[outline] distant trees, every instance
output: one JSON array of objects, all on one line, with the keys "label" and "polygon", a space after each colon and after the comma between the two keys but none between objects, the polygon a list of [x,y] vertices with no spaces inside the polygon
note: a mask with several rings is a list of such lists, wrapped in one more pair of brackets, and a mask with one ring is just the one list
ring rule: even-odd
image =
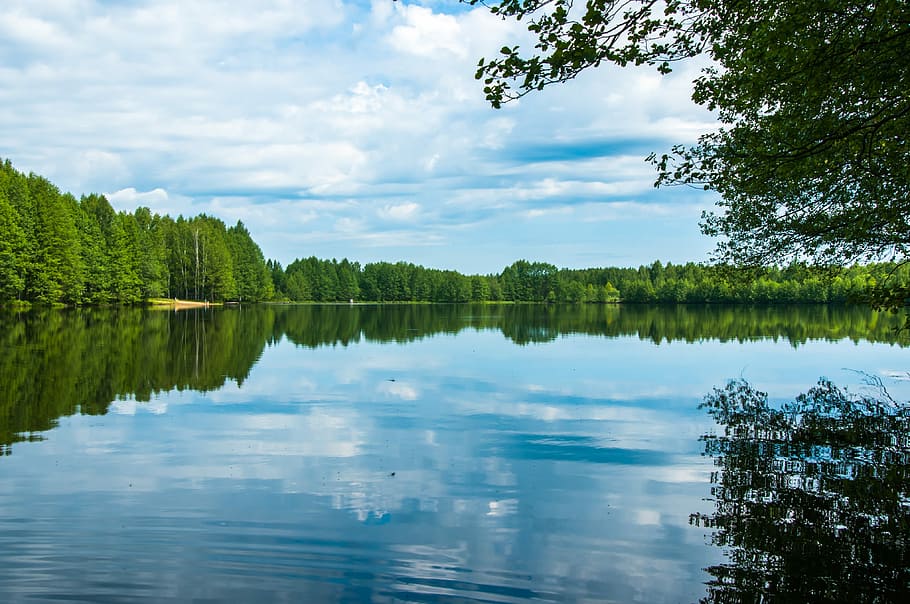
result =
[{"label": "distant trees", "polygon": [[18,300],[46,304],[133,304],[148,298],[161,296],[214,301],[237,299],[253,301],[269,299],[273,291],[271,274],[261,252],[242,223],[228,229],[220,219],[202,215],[187,219],[155,215],[147,208],[139,208],[134,213],[116,212],[104,196],[92,194],[78,199],[62,192],[46,179],[37,175],[19,173],[7,159],[0,164],[0,304]]},{"label": "distant trees", "polygon": [[433,302],[448,303],[498,301],[543,303],[548,302],[571,303],[748,303],[763,304],[844,302],[862,297],[879,282],[887,278],[900,283],[910,283],[910,266],[879,264],[843,268],[823,272],[801,264],[746,272],[724,266],[706,266],[693,263],[678,265],[657,262],[636,268],[559,269],[547,263],[518,260],[498,274],[466,276],[454,271],[433,269],[409,263],[376,262],[361,266],[355,262],[310,258],[295,260],[284,270],[278,262],[268,262],[276,297],[298,301],[333,302],[352,299],[379,302]]},{"label": "distant trees", "polygon": [[558,287],[557,268],[551,264],[539,262],[529,262],[525,260],[519,260],[508,267],[501,273],[502,291],[506,299],[517,301],[555,301]]},{"label": "distant trees", "polygon": [[362,265],[346,260],[321,260],[312,257],[295,260],[284,270],[278,262],[268,262],[276,296],[290,300],[324,302],[346,301],[353,299],[380,302],[426,302],[449,303],[499,301],[530,302],[618,302],[620,292],[609,282],[594,284],[570,279],[570,271],[561,271],[551,264],[520,260],[505,268],[501,274],[481,275],[464,275],[455,271],[434,269],[403,262],[394,263],[380,262]]},{"label": "distant trees", "polygon": [[584,303],[825,303],[861,299],[886,281],[895,292],[910,286],[910,265],[876,264],[818,270],[800,263],[745,271],[730,267],[656,262],[636,268],[559,269],[550,263],[518,260],[497,274],[469,275],[402,262],[376,262],[363,265],[344,259],[323,260],[313,257],[295,260],[284,269],[277,261],[267,261],[241,221],[228,229],[222,220],[202,214],[191,218],[160,216],[143,207],[131,213],[115,211],[103,195],[87,195],[78,200],[38,175],[17,173],[8,160],[0,164],[0,304],[21,301],[43,304],[133,304],[158,296],[211,301],[238,300],[253,302],[274,299],[322,302],[346,301],[459,303],[485,301]]},{"label": "distant trees", "polygon": [[694,263],[678,264],[654,262],[650,265],[633,268],[597,268],[576,270],[564,269],[559,271],[556,296],[559,301],[602,302],[621,300],[630,303],[710,303],[763,304],[843,302],[860,299],[879,282],[887,278],[902,283],[910,283],[910,268],[886,263],[854,266],[823,271],[801,264],[793,264],[785,268],[770,267],[758,270],[743,271],[726,266],[706,266]]}]

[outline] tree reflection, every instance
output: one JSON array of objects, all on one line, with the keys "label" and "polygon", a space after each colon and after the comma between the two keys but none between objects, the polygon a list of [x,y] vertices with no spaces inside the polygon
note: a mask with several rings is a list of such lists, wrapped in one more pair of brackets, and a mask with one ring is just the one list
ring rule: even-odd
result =
[{"label": "tree reflection", "polygon": [[65,311],[39,310],[19,315],[0,315],[0,433],[0,456],[10,453],[15,442],[42,440],[41,433],[56,427],[59,418],[75,414],[100,415],[107,413],[111,402],[128,396],[143,403],[161,392],[188,389],[199,391],[217,391],[229,379],[242,384],[262,352],[272,331],[273,314],[195,309],[173,313],[163,311],[131,309],[74,309]]},{"label": "tree reflection", "polygon": [[350,346],[362,341],[406,343],[441,334],[455,334],[467,329],[497,331],[519,346],[547,343],[569,333],[611,338],[633,337],[654,342],[741,341],[783,339],[795,346],[814,339],[884,342],[905,346],[909,340],[895,330],[904,321],[901,316],[873,312],[867,308],[843,306],[752,307],[699,306],[509,305],[266,305],[188,310],[174,313],[160,310],[87,308],[64,310],[37,309],[22,313],[0,312],[0,439],[0,456],[10,453],[12,443],[42,439],[41,433],[54,428],[59,418],[75,414],[105,414],[114,399],[130,397],[143,402],[164,391],[190,389],[204,392],[219,389],[230,379],[242,386],[265,348],[285,339],[298,347]]},{"label": "tree reflection", "polygon": [[724,549],[730,562],[705,569],[713,576],[704,602],[754,602],[777,601],[820,602],[901,602],[910,589],[910,407],[895,402],[883,388],[878,396],[855,396],[824,380],[791,403],[772,409],[766,395],[742,381],[735,381],[707,396],[704,405],[723,432],[704,436],[706,454],[714,457],[716,469],[711,478],[715,510],[712,515],[692,514],[690,523],[713,529],[712,543]]}]

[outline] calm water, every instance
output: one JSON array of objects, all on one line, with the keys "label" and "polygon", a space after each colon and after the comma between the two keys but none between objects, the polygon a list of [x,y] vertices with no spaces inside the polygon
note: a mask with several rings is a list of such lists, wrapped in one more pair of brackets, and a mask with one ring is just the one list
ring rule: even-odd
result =
[{"label": "calm water", "polygon": [[[0,314],[0,601],[377,601],[562,601],[691,602],[710,595],[706,585],[740,562],[727,516],[733,455],[711,439],[722,431],[700,402],[732,378],[744,378],[778,404],[791,399],[825,376],[860,393],[877,377],[897,399],[910,399],[908,351],[892,330],[900,319],[856,308],[750,308],[461,306],[233,307],[206,311],[82,310]],[[889,475],[881,467],[898,468],[896,513],[910,506],[906,498],[907,438],[887,441],[893,454],[867,475]],[[907,566],[900,550],[884,566]],[[838,458],[830,445],[820,458]],[[890,581],[907,581],[898,569]]]}]

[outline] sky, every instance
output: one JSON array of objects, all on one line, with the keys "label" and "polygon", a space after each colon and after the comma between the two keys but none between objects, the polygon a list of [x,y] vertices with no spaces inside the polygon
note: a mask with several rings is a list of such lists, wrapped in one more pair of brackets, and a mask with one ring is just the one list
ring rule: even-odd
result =
[{"label": "sky", "polygon": [[713,194],[682,187],[654,189],[655,171],[644,159],[653,151],[662,153],[716,127],[712,114],[690,101],[691,83],[701,65],[682,64],[668,77],[651,68],[602,67],[494,110],[486,101],[474,74],[479,58],[495,56],[504,44],[532,47],[524,25],[451,0],[4,0],[0,13],[0,153],[20,171],[39,173],[72,194],[104,193],[116,209],[132,212],[139,205],[169,216],[215,215],[230,226],[242,220],[267,257],[283,263],[310,256],[366,262],[403,261],[472,274],[497,272],[517,259],[550,262],[560,267],[577,268],[707,260],[715,242],[698,232],[700,212],[713,208]]}]

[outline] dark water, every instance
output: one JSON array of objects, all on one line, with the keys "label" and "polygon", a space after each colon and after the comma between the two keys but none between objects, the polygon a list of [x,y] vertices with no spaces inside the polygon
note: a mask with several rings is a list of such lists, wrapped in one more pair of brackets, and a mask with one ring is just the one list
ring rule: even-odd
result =
[{"label": "dark water", "polygon": [[[907,418],[867,383],[879,380],[895,400],[909,399],[907,343],[892,331],[901,318],[848,307],[757,308],[468,306],[238,307],[183,312],[82,310],[0,314],[0,601],[377,601],[582,601],[659,602],[722,601],[863,599],[845,588],[861,576],[863,592],[887,601],[908,586]],[[883,401],[879,406],[832,391],[793,403],[822,376]],[[742,378],[768,394],[767,401],[741,384],[736,396],[719,391],[730,378]],[[789,401],[789,414],[773,415]]]}]

